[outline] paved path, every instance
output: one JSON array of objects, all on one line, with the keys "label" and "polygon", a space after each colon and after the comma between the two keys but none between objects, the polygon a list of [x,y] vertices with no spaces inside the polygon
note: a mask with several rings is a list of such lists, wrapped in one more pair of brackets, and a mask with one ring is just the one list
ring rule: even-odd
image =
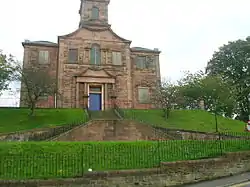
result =
[{"label": "paved path", "polygon": [[204,182],[199,183],[191,185],[186,185],[182,187],[250,187],[250,172],[249,172],[247,173],[246,173],[230,177],[228,177],[216,180]]}]

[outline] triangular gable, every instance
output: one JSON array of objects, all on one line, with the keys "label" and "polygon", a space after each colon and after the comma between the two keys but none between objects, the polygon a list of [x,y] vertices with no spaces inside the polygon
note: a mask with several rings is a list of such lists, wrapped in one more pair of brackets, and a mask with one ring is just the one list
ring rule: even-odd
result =
[{"label": "triangular gable", "polygon": [[[83,35],[85,39],[87,36],[87,34],[84,34],[84,31],[91,31],[91,33],[94,32],[102,34],[100,35],[104,34],[108,34],[103,32],[105,32],[105,31],[110,33],[110,35],[111,35],[118,40],[123,42],[126,43],[130,43],[133,41],[127,40],[125,39],[116,34],[111,28],[110,25],[106,27],[95,27],[85,26],[76,30],[73,32],[66,35],[59,36],[59,38],[68,38],[76,36],[79,37],[78,35]],[[91,38],[92,37],[92,33],[89,37]]]},{"label": "triangular gable", "polygon": [[94,77],[109,78],[114,78],[114,76],[105,70],[104,69],[96,68],[92,67],[94,68],[89,68],[78,74],[75,76],[86,77]]}]

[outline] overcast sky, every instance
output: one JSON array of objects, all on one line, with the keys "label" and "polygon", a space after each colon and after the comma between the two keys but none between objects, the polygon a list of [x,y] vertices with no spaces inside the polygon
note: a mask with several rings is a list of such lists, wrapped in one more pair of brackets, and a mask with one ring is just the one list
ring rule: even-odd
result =
[{"label": "overcast sky", "polygon": [[[137,46],[151,48],[158,48],[162,51],[160,59],[161,69],[161,75],[176,80],[182,76],[182,72],[188,70],[194,72],[198,70],[203,69],[215,50],[220,46],[231,40],[243,39],[250,35],[250,0],[147,0],[110,0],[109,13],[109,21],[112,26],[113,31],[122,37],[133,41],[131,46]],[[1,25],[0,34],[0,49],[7,53],[12,53],[18,60],[22,60],[23,56],[23,49],[21,43],[24,39],[35,40],[45,40],[57,42],[57,36],[70,33],[77,29],[80,18],[78,12],[80,5],[80,0],[0,0],[0,21]],[[3,105],[3,99],[0,99],[0,105]],[[2,98],[7,97],[6,92]],[[5,106],[8,101],[5,99]]]}]

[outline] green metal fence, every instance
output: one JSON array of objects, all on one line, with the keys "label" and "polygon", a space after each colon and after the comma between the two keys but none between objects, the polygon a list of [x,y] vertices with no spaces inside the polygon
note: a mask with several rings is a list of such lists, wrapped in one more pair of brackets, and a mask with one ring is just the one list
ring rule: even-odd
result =
[{"label": "green metal fence", "polygon": [[238,140],[233,140],[189,140],[149,141],[127,142],[53,142],[37,142],[15,143],[5,143],[0,144],[0,179],[37,179],[75,177],[83,176],[90,169],[97,171],[129,169],[133,169],[152,168],[159,167],[160,162],[200,159],[222,156],[224,153],[229,152],[246,151],[250,150],[250,139]]}]

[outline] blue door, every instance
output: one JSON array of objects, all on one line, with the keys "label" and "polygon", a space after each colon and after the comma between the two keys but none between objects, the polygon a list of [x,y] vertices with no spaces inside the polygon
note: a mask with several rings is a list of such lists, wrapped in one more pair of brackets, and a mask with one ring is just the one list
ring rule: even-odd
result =
[{"label": "blue door", "polygon": [[90,93],[89,96],[89,110],[93,111],[97,111],[101,110],[101,94],[99,93]]}]

